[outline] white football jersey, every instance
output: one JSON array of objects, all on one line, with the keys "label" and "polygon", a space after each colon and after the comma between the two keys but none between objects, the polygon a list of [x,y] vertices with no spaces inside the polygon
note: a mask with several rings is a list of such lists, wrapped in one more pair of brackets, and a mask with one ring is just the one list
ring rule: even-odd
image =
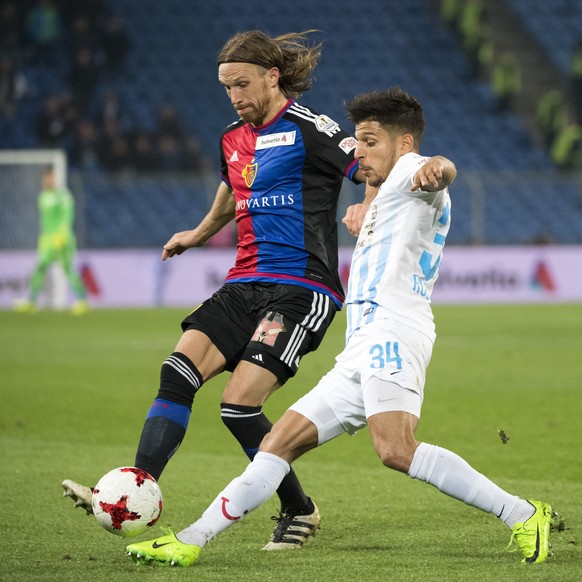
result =
[{"label": "white football jersey", "polygon": [[437,278],[446,236],[449,230],[451,215],[451,204],[448,189],[437,192],[411,191],[412,179],[417,170],[430,159],[414,153],[407,153],[399,159],[369,207],[353,254],[346,301],[348,322],[346,340],[358,328],[377,317],[389,317],[412,327],[426,334],[434,341],[435,329],[430,300],[432,289]]}]

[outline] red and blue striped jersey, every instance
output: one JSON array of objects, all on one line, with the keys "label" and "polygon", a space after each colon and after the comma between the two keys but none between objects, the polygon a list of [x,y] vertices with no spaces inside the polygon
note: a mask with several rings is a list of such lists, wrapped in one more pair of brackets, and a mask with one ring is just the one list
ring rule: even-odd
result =
[{"label": "red and blue striped jersey", "polygon": [[221,138],[221,165],[222,179],[234,192],[238,233],[237,255],[234,267],[230,269],[225,282],[256,282],[298,285],[329,295],[340,308],[345,297],[338,273],[338,245],[336,215],[339,194],[344,176],[353,181],[358,165],[353,156],[357,141],[329,118],[290,99],[275,118],[263,126],[255,127],[241,120],[227,127]]}]

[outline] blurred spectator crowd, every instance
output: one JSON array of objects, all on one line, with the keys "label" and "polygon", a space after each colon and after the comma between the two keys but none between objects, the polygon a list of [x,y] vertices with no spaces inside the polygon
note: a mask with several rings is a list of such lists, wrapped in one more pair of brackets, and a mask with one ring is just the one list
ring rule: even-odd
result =
[{"label": "blurred spectator crowd", "polygon": [[[494,43],[487,16],[488,7],[486,0],[440,0],[440,17],[451,28],[458,38],[469,59],[472,78],[488,77],[496,102],[496,107],[499,112],[515,110],[517,97],[522,91],[522,71],[515,54],[506,50],[495,57]],[[569,75],[569,86],[566,91],[559,88],[552,88],[539,98],[537,105],[537,121],[543,144],[555,166],[563,169],[582,168],[582,38],[573,47]]]},{"label": "blurred spectator crowd", "polygon": [[[161,103],[157,112],[157,126],[153,131],[138,127],[132,120],[130,105],[124,102],[115,82],[123,78],[130,42],[122,21],[103,0],[0,0],[0,120],[15,123],[20,102],[33,97],[37,106],[34,111],[35,119],[36,148],[65,148],[72,165],[84,169],[104,169],[114,173],[129,171],[140,172],[199,172],[210,164],[202,155],[199,139],[185,131],[172,103]],[[35,87],[28,77],[31,71],[54,77],[48,89]]]}]

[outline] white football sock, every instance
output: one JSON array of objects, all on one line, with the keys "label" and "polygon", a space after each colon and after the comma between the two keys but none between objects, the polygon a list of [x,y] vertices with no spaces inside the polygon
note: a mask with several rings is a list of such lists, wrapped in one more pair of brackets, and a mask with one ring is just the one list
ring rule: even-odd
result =
[{"label": "white football sock", "polygon": [[290,465],[280,457],[269,453],[259,452],[241,475],[231,481],[206,510],[198,521],[178,533],[177,537],[181,542],[196,545],[203,547],[219,533],[267,501],[274,494],[284,477],[290,470]]},{"label": "white football sock", "polygon": [[434,486],[442,492],[452,497],[498,517],[511,528],[516,522],[524,521],[533,514],[533,506],[526,501],[504,491],[483,475],[471,467],[467,462],[457,455],[446,449],[425,443],[421,443],[416,450],[408,473],[410,477],[424,481]]}]

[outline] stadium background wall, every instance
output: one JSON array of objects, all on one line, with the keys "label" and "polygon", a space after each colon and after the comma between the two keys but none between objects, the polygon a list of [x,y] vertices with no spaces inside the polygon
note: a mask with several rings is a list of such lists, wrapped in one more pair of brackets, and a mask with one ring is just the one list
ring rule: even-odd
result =
[{"label": "stadium background wall", "polygon": [[[434,304],[473,304],[582,302],[582,269],[572,267],[582,264],[582,246],[476,247],[453,247],[444,249],[445,258],[433,295]],[[234,249],[192,249],[179,258],[165,262],[161,262],[158,250],[144,250],[80,251],[77,265],[89,292],[89,301],[93,307],[152,307],[156,306],[192,308],[212,294],[221,284],[234,259]],[[25,295],[35,259],[34,251],[0,252],[0,309],[8,309]],[[345,285],[348,276],[352,249],[344,246],[340,251],[340,271]]]}]

